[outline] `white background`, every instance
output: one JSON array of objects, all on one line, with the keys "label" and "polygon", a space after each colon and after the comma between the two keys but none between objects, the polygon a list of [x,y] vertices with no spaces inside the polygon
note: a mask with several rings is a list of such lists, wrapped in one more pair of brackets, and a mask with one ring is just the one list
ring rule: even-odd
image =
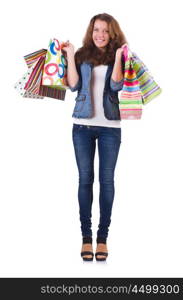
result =
[{"label": "white background", "polygon": [[[183,242],[182,238],[183,216],[183,195],[182,188],[183,164],[182,155],[183,151],[182,134],[183,97],[181,92],[182,84],[182,15],[181,0],[167,1],[158,0],[150,1],[141,0],[87,1],[36,1],[6,1],[3,8],[1,20],[1,50],[0,155],[0,277],[179,277],[183,276]],[[14,88],[14,84],[28,69],[22,56],[42,48],[46,48],[51,37],[67,40],[74,44],[76,51],[81,45],[90,19],[96,14],[105,12],[113,15],[118,21],[127,38],[130,47],[145,63],[156,81],[162,87],[162,94],[144,107],[142,120],[134,120],[122,121],[122,142],[115,173],[115,196],[108,242],[109,257],[106,263],[84,263],[80,257],[81,239],[77,194],[78,188],[78,174],[72,141],[72,112],[74,107],[76,94],[68,90],[64,102],[46,97],[42,100],[21,98]],[[94,250],[99,217],[98,151],[96,149],[95,162],[95,173],[93,213],[93,226]]]}]

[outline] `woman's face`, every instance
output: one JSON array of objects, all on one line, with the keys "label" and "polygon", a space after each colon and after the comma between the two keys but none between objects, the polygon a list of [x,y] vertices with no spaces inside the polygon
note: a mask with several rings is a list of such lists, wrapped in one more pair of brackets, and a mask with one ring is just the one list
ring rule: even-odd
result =
[{"label": "woman's face", "polygon": [[95,46],[102,50],[104,50],[107,45],[109,42],[110,38],[109,34],[108,23],[104,21],[97,19],[94,24],[93,32],[92,36]]}]

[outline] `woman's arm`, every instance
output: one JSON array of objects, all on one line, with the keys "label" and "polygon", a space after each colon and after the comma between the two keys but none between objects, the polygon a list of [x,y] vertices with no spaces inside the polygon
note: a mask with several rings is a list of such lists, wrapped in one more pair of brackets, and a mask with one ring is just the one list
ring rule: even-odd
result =
[{"label": "woman's arm", "polygon": [[79,80],[79,76],[76,68],[74,56],[72,57],[68,57],[68,62],[67,75],[67,79],[68,83],[71,88],[76,86]]},{"label": "woman's arm", "polygon": [[67,60],[68,64],[67,69],[67,77],[68,85],[72,88],[76,86],[79,80],[79,76],[76,67],[74,55],[74,47],[71,43],[67,42],[65,47],[63,47],[63,49],[67,54]]},{"label": "woman's arm", "polygon": [[113,81],[118,82],[122,80],[123,79],[122,66],[122,53],[123,49],[122,48],[118,48],[120,49],[117,49],[115,58],[115,62],[113,67],[113,71],[111,77]]}]

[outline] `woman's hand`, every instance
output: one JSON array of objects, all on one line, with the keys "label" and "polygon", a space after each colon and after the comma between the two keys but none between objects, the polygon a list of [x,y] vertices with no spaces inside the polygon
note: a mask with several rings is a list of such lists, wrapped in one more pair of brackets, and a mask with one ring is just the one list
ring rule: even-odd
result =
[{"label": "woman's hand", "polygon": [[125,44],[121,46],[121,47],[116,50],[115,60],[118,61],[120,61],[122,57],[123,49],[124,51],[124,46],[128,45],[127,44],[126,42]]},{"label": "woman's hand", "polygon": [[74,55],[74,48],[73,44],[71,44],[68,40],[65,44],[65,46],[61,48],[64,50],[63,53],[65,51],[67,55],[67,58],[73,57]]},{"label": "woman's hand", "polygon": [[114,81],[118,82],[122,80],[123,79],[122,64],[122,55],[124,48],[127,44],[126,42],[125,44],[121,46],[121,47],[116,50],[115,59],[115,61],[112,74],[111,77],[113,80]]}]

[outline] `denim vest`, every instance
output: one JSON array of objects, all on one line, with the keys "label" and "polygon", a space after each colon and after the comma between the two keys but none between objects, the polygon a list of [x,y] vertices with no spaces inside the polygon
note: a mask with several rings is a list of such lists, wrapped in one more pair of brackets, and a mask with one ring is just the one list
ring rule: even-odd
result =
[{"label": "denim vest", "polygon": [[[81,118],[91,118],[93,115],[93,109],[91,99],[90,83],[91,79],[91,75],[93,67],[93,64],[84,62],[78,66],[77,69],[79,77],[78,81],[74,87],[70,87],[71,92],[78,91],[77,97],[75,98],[75,102],[76,101],[72,117]],[[106,73],[104,89],[103,94],[103,100],[104,114],[107,119],[112,120],[120,120],[119,102],[118,95],[118,91],[122,89],[123,85],[123,78],[120,82],[115,82],[111,77],[113,69],[113,65],[108,65],[107,71]]]}]

